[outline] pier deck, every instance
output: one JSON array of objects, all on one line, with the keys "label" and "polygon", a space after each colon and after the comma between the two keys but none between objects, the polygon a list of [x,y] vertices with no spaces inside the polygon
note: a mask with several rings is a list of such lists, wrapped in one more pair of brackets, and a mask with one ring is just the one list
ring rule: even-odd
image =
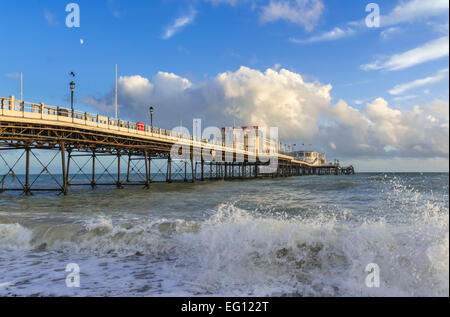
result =
[{"label": "pier deck", "polygon": [[[127,185],[138,185],[149,188],[151,183],[157,181],[152,178],[152,160],[164,160],[164,172],[166,182],[180,181],[191,182],[213,179],[236,179],[266,177],[282,177],[315,174],[354,174],[354,167],[343,168],[336,164],[327,164],[319,165],[297,160],[288,154],[282,153],[258,153],[226,146],[222,143],[215,143],[210,140],[200,139],[166,130],[148,126],[143,129],[135,123],[63,108],[15,100],[13,96],[9,98],[0,98],[0,162],[6,166],[9,171],[1,178],[0,191],[19,191],[29,195],[32,191],[55,190],[66,194],[71,186],[89,186],[93,188],[103,185],[112,185],[120,188]],[[35,180],[30,180],[30,166],[34,161],[43,166],[41,174],[48,174],[55,180],[56,188],[38,188]],[[9,177],[14,177],[19,174],[14,170],[21,159],[25,160],[24,180],[17,183],[21,185],[13,189],[5,185],[5,180]],[[55,153],[51,162],[44,165],[32,150],[49,150]],[[173,160],[171,150],[174,145],[178,145],[188,152],[183,160]],[[61,168],[59,175],[52,175],[47,167],[59,156]],[[86,165],[80,167],[76,162],[76,157],[88,157],[90,167],[89,178],[83,170]],[[260,172],[275,155],[277,166],[270,174]],[[23,151],[16,161],[11,161],[2,155],[5,151]],[[114,181],[100,182],[95,169],[100,165],[103,169],[102,175],[106,174]],[[89,181],[85,183],[71,183],[75,175],[83,173]],[[200,153],[221,153],[221,156],[206,161]],[[106,156],[113,158],[114,162],[105,167],[101,160]],[[137,173],[141,176],[137,182],[130,179],[132,173]],[[143,173],[136,165],[136,161],[141,162]],[[121,179],[124,169],[128,170],[125,179]],[[77,172],[71,171],[71,163],[75,164]]]}]

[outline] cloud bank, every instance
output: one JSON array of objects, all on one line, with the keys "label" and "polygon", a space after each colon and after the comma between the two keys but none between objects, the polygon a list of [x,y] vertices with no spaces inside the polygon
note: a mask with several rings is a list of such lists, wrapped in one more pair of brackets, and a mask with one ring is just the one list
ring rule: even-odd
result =
[{"label": "cloud bank", "polygon": [[[154,125],[166,128],[178,127],[182,119],[185,126],[191,128],[191,119],[202,118],[205,126],[229,126],[235,123],[241,125],[277,126],[282,141],[291,141],[298,144],[314,144],[316,149],[327,152],[330,157],[398,157],[421,158],[437,157],[448,158],[449,144],[449,122],[448,101],[436,100],[428,105],[418,105],[411,109],[394,108],[384,98],[378,98],[358,109],[351,106],[342,100],[332,105],[331,85],[305,81],[302,75],[285,69],[268,69],[264,72],[246,67],[241,67],[237,71],[221,73],[213,78],[195,84],[185,78],[170,73],[160,72],[150,79],[138,75],[119,77],[119,112],[121,117],[136,121],[148,121],[148,106],[155,106]],[[108,94],[96,98],[90,97],[84,99],[85,103],[96,108],[102,113],[113,114],[114,94],[112,89]]]}]

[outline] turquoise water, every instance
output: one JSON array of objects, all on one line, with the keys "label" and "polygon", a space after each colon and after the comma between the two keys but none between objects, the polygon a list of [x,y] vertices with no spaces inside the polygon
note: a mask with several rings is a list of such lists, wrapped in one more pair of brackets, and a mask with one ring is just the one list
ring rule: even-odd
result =
[{"label": "turquoise water", "polygon": [[[122,189],[72,190],[67,197],[44,193],[31,196],[4,193],[0,195],[0,295],[13,296],[179,296],[183,295],[210,296],[449,296],[449,279],[448,174],[362,174],[351,176],[312,176],[227,182],[217,181],[192,184],[153,184],[151,189]],[[75,262],[80,268],[80,288],[66,288],[66,266]],[[380,287],[368,288],[365,282],[368,273],[364,270],[369,263],[376,263],[380,270]]]}]

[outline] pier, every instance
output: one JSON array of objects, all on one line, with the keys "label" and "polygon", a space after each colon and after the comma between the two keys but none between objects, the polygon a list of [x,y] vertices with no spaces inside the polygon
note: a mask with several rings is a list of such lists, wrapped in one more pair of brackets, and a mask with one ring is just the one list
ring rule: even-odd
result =
[{"label": "pier", "polygon": [[[254,151],[244,147],[228,146],[224,143],[217,144],[208,139],[196,138],[171,131],[122,120],[61,107],[50,106],[43,103],[31,103],[17,100],[12,96],[8,98],[0,98],[0,162],[7,170],[7,174],[1,175],[0,192],[14,191],[26,194],[41,191],[55,191],[67,194],[70,188],[87,187],[94,189],[101,186],[113,186],[119,188],[135,185],[149,189],[152,183],[163,182],[191,182],[215,180],[255,179],[265,177],[284,177],[308,175],[327,175],[354,174],[354,166],[342,167],[337,163],[330,163],[319,161],[310,162],[296,158],[294,154],[278,152],[272,153]],[[189,154],[183,159],[174,159],[171,150],[175,144],[182,144]],[[269,173],[262,172],[269,158],[276,155],[277,167]],[[50,188],[40,186],[40,180],[44,174],[54,182],[54,187]],[[38,150],[49,151],[49,161],[44,162],[42,158],[34,152]],[[206,152],[212,154],[219,149],[220,157],[206,159],[200,154]],[[51,173],[49,166],[60,161],[60,173]],[[29,172],[34,163],[42,171],[36,175]],[[11,155],[4,155],[11,151],[18,157],[11,160]],[[18,170],[19,162],[24,162],[24,168]]]}]

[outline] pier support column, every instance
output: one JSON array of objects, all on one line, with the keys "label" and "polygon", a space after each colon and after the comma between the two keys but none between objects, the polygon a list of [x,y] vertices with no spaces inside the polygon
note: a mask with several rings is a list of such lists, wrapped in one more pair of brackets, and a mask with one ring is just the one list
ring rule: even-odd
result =
[{"label": "pier support column", "polygon": [[184,163],[185,167],[184,165],[184,181],[186,184],[187,180],[187,160],[185,160]]},{"label": "pier support column", "polygon": [[117,188],[121,188],[121,154],[120,150],[117,150],[117,158],[118,162],[117,167],[117,182],[116,184]]},{"label": "pier support column", "polygon": [[91,184],[91,188],[94,189],[96,184],[95,181],[95,166],[96,156],[95,151],[92,151],[92,169]]},{"label": "pier support column", "polygon": [[128,162],[127,175],[126,182],[130,182],[130,169],[131,165],[130,167],[131,161],[131,153],[128,153]]},{"label": "pier support column", "polygon": [[62,173],[62,180],[63,178],[62,187],[62,193],[65,195],[67,195],[67,173],[66,169],[65,150],[65,144],[63,143],[61,143],[61,150],[60,148],[61,153],[61,157]]},{"label": "pier support column", "polygon": [[171,174],[172,168],[172,160],[170,156],[169,156],[167,164],[167,174],[166,179],[168,183],[172,183],[172,172]]},{"label": "pier support column", "polygon": [[31,194],[30,193],[30,152],[31,150],[29,146],[27,146],[25,150],[26,152],[26,167],[24,193],[27,195]]},{"label": "pier support column", "polygon": [[201,162],[201,181],[202,181],[206,180],[204,178],[204,164],[205,166],[204,161],[202,157]]}]

